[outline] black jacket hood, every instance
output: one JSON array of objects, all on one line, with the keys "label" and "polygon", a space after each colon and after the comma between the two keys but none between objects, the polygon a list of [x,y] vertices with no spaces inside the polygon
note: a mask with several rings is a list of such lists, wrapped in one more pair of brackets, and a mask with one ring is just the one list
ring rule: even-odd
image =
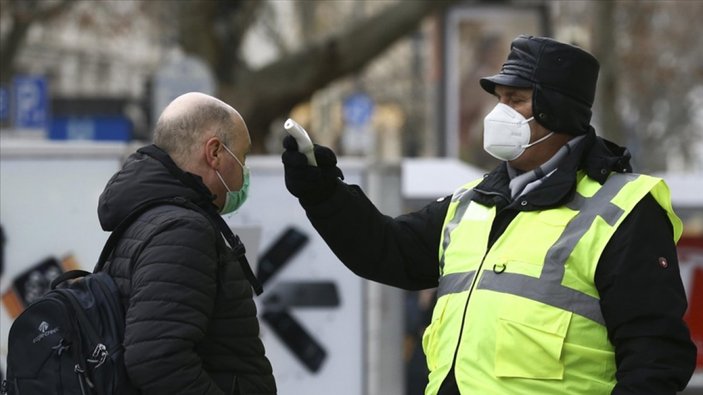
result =
[{"label": "black jacket hood", "polygon": [[155,145],[151,145],[142,148],[128,157],[120,170],[111,177],[99,198],[98,215],[101,226],[105,231],[112,231],[132,211],[145,202],[152,200],[171,198],[179,196],[187,199],[203,207],[212,204],[214,197],[203,183],[201,177],[180,170],[166,153]]}]

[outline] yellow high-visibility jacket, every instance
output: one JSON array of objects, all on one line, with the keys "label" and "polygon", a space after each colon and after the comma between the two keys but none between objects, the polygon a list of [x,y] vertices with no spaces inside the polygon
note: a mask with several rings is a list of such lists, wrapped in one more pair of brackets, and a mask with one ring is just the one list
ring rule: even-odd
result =
[{"label": "yellow high-visibility jacket", "polygon": [[615,358],[600,309],[598,292],[594,284],[594,276],[601,253],[618,227],[640,200],[650,192],[666,211],[673,227],[675,242],[682,234],[682,223],[672,210],[669,190],[661,179],[638,174],[614,174],[602,185],[579,172],[575,198],[567,205],[547,210],[520,212],[490,248],[487,243],[497,209],[471,201],[469,192],[478,182],[469,183],[454,194],[445,219],[440,248],[440,278],[436,304],[430,326],[424,331],[423,344],[430,371],[426,395],[434,395],[452,368],[461,393],[488,395],[523,394],[609,394],[615,384]]}]

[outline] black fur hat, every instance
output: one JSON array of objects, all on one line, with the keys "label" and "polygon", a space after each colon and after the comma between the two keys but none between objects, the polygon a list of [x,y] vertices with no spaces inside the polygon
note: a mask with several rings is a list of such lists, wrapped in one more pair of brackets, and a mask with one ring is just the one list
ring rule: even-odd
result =
[{"label": "black fur hat", "polygon": [[575,46],[559,42],[549,38],[521,35],[512,41],[507,61],[502,66],[500,73],[480,80],[481,87],[489,93],[494,93],[496,85],[501,85],[533,89],[532,107],[535,120],[550,131],[575,135],[584,134],[588,131],[592,114],[591,109],[594,99],[599,67],[598,61],[589,53]]}]

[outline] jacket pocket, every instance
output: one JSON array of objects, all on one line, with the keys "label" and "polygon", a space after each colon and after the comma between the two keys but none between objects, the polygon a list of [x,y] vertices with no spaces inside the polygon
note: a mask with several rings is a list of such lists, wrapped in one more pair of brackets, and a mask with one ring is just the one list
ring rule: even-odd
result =
[{"label": "jacket pocket", "polygon": [[[522,303],[518,302],[510,310],[513,314],[504,314],[498,319],[496,334],[495,373],[496,377],[513,377],[537,379],[562,379],[564,372],[564,362],[562,358],[562,351],[572,313],[534,302]],[[533,308],[527,308],[528,303]]]},{"label": "jacket pocket", "polygon": [[425,330],[423,334],[422,343],[423,349],[426,356],[428,368],[431,372],[437,368],[439,348],[436,341],[436,338],[438,330],[443,321],[444,312],[449,298],[445,296],[438,299],[433,310],[433,313],[430,325]]}]

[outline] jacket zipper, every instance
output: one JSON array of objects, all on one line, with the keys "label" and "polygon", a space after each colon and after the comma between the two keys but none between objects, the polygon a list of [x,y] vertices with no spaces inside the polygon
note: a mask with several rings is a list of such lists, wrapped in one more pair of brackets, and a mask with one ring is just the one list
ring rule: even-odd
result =
[{"label": "jacket zipper", "polygon": [[[479,276],[488,252],[488,249],[482,258],[481,262],[476,270],[476,273],[469,289],[462,317],[459,336],[454,353],[453,358],[452,364],[450,368],[449,373],[454,375],[453,379],[454,379],[458,388],[458,382],[456,378],[455,368],[458,356],[458,350],[460,346],[466,321],[467,314],[469,301],[470,301],[471,295],[477,284]],[[447,380],[447,376],[444,377],[443,383]],[[441,389],[441,383],[440,386]]]},{"label": "jacket zipper", "polygon": [[[452,364],[449,371],[449,374],[454,374],[453,378],[458,388],[458,382],[456,378],[455,368],[458,356],[458,350],[460,346],[466,322],[468,307],[473,291],[476,286],[483,266],[486,258],[491,248],[495,241],[501,235],[497,235],[492,238],[491,239],[489,231],[489,236],[488,245],[474,276],[466,300],[461,322],[460,331],[456,347],[454,352]],[[478,190],[478,192],[488,195],[493,195],[498,196],[509,202],[509,200],[504,195],[498,192],[490,192]],[[499,216],[497,211],[496,214],[491,225],[491,229],[495,223],[495,219]],[[443,382],[447,380],[447,376],[445,376]],[[440,384],[441,389],[442,384]]]}]

